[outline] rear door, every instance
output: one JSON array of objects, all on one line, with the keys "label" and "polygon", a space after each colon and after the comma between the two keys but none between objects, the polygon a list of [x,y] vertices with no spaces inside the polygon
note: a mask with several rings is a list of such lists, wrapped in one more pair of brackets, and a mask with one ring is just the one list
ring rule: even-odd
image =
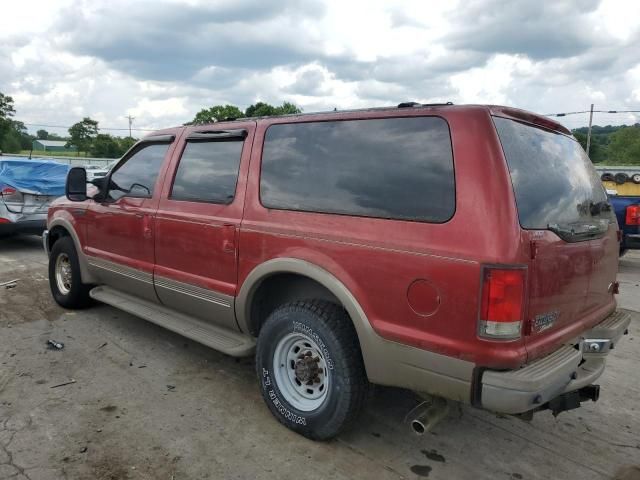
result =
[{"label": "rear door", "polygon": [[569,136],[510,119],[493,117],[511,175],[524,242],[530,251],[529,274],[529,303],[527,317],[529,329],[526,340],[530,358],[540,355],[575,336],[606,316],[615,305],[611,287],[617,272],[617,224],[600,180],[588,157],[577,142]]},{"label": "rear door", "polygon": [[156,232],[155,245],[156,259],[154,281],[157,294],[163,304],[204,320],[230,328],[236,328],[233,299],[236,293],[238,232],[243,212],[245,181],[256,122],[238,122],[229,127],[202,127],[189,129],[181,141],[166,180],[156,219]]}]

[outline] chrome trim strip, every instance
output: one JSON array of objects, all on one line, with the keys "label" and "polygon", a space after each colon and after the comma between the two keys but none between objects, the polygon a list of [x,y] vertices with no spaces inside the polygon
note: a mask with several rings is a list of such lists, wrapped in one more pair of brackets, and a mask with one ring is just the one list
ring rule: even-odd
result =
[{"label": "chrome trim strip", "polygon": [[42,239],[43,247],[46,253],[47,257],[50,257],[49,238],[49,230],[45,230],[42,234]]},{"label": "chrome trim strip", "polygon": [[207,289],[196,286],[164,277],[158,276],[156,275],[154,279],[155,285],[157,287],[163,288],[195,298],[222,306],[226,308],[231,308],[232,301],[232,297],[225,298],[220,294]]},{"label": "chrome trim strip", "polygon": [[153,278],[152,274],[134,269],[114,262],[90,256],[88,262],[90,266],[104,270],[130,278],[148,284],[153,284]]}]

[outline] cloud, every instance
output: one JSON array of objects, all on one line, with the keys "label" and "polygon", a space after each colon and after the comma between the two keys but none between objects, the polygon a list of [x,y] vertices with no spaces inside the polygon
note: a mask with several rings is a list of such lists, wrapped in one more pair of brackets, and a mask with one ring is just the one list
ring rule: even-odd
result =
[{"label": "cloud", "polygon": [[314,1],[286,0],[271,2],[256,0],[243,0],[236,2],[216,2],[197,4],[185,4],[142,1],[138,2],[125,2],[117,0],[90,10],[79,5],[70,14],[59,17],[56,27],[56,45],[80,55],[96,57],[129,74],[146,79],[186,81],[204,68],[213,67],[237,69],[250,68],[256,70],[269,69],[279,65],[300,64],[310,60],[320,52],[314,51],[313,42],[293,40],[300,37],[311,40],[303,25],[305,19],[322,13],[322,5]]},{"label": "cloud", "polygon": [[[231,103],[243,108],[257,101],[276,103],[291,101],[308,111],[394,105],[402,101],[470,103],[502,103],[543,113],[583,110],[593,103],[602,109],[638,109],[640,98],[640,2],[631,2],[622,8],[612,0],[537,2],[518,0],[480,0],[443,2],[367,0],[344,2],[332,0],[190,0],[186,1],[60,0],[60,4],[43,0],[24,0],[6,4],[0,23],[0,91],[15,97],[17,118],[27,123],[70,125],[83,116],[95,117],[103,127],[126,128],[129,112],[136,117],[134,128],[160,128],[190,121],[198,110],[216,104]],[[587,115],[561,118],[570,128],[586,124]],[[638,117],[596,116],[594,122],[616,123],[618,117],[629,123]]]},{"label": "cloud", "polygon": [[[593,29],[597,20],[589,15],[597,10],[599,0],[586,0],[579,3],[559,0],[552,2],[535,2],[527,0],[473,0],[451,15],[452,30],[445,38],[445,43],[449,48],[491,53],[523,54],[533,59],[539,59],[571,57],[585,52],[594,44]],[[607,42],[608,38],[599,36],[598,43]]]}]

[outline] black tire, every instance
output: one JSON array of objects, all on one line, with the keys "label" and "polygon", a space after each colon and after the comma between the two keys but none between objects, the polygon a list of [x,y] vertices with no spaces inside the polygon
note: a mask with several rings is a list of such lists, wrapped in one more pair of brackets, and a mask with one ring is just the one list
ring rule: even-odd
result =
[{"label": "black tire", "polygon": [[615,181],[615,178],[613,174],[609,173],[603,173],[601,176],[601,180],[604,181]]},{"label": "black tire", "polygon": [[[334,437],[355,421],[364,403],[369,386],[356,333],[350,318],[342,307],[322,300],[307,300],[282,305],[270,314],[261,330],[257,343],[256,366],[262,395],[266,404],[273,414],[283,425],[308,438],[315,440],[326,440]],[[292,333],[302,334],[317,344],[323,352],[323,359],[330,370],[330,378],[325,399],[315,410],[307,411],[297,410],[283,395],[275,374],[274,355],[279,342]]]},{"label": "black tire", "polygon": [[[52,295],[55,300],[60,306],[70,309],[75,309],[84,308],[90,305],[91,301],[89,294],[91,286],[82,283],[79,263],[77,254],[73,240],[69,237],[62,237],[53,244],[49,259],[49,282]],[[68,292],[63,292],[59,289],[56,278],[56,261],[60,255],[67,255],[71,269],[71,284]]]},{"label": "black tire", "polygon": [[638,173],[634,174],[631,177],[632,182],[636,184],[640,184],[640,174],[636,174]]},{"label": "black tire", "polygon": [[629,180],[629,176],[625,173],[624,172],[620,172],[620,173],[615,174],[614,178],[616,183],[621,185],[625,183]]}]

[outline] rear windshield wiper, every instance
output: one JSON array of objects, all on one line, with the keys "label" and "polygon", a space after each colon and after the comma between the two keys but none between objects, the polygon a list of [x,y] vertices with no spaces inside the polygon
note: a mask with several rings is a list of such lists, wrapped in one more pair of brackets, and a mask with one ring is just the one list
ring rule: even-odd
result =
[{"label": "rear windshield wiper", "polygon": [[558,235],[562,239],[569,242],[574,242],[598,237],[599,236],[606,232],[606,228],[597,225],[591,224],[584,225],[580,230],[572,227],[564,227],[557,224],[548,224],[547,228]]},{"label": "rear windshield wiper", "polygon": [[590,205],[590,212],[592,216],[594,216],[607,211],[611,211],[612,207],[610,203],[607,201],[601,201],[595,203],[591,202]]}]

